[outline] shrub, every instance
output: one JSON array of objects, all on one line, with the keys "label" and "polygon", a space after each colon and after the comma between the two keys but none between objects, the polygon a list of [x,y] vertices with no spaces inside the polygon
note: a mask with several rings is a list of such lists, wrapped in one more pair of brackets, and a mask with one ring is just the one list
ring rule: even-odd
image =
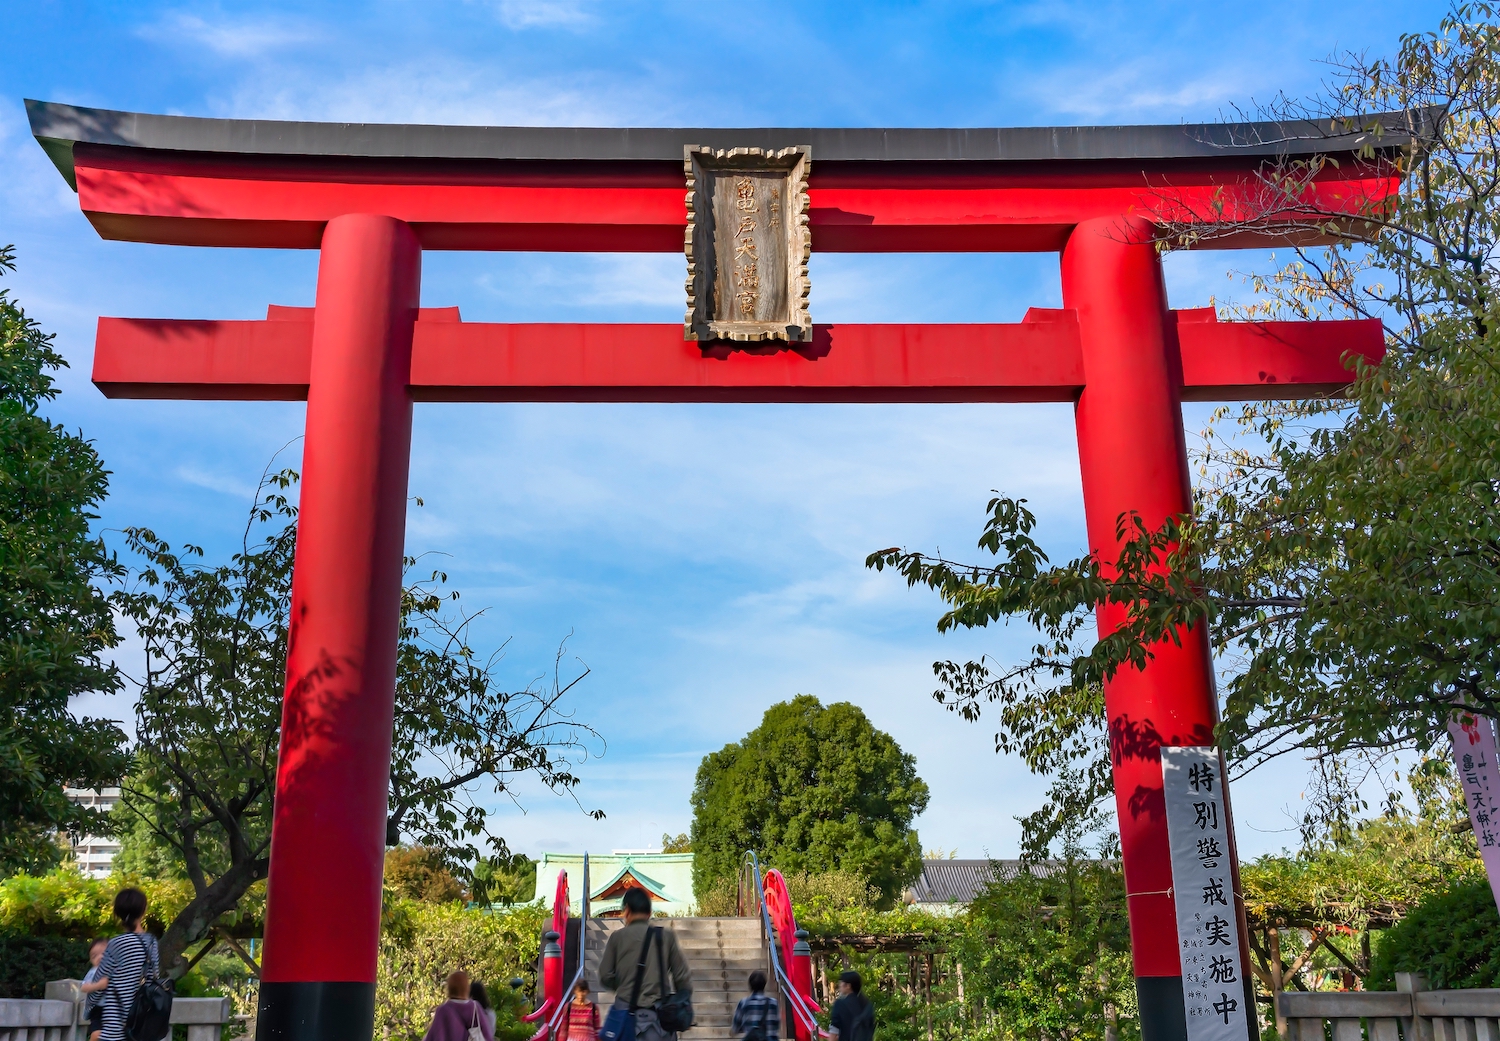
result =
[{"label": "shrub", "polygon": [[1416,972],[1424,974],[1434,989],[1492,988],[1500,984],[1500,917],[1490,885],[1483,877],[1455,883],[1418,903],[1403,920],[1382,934],[1365,984],[1369,989],[1394,990],[1394,972]]},{"label": "shrub", "polygon": [[832,912],[874,908],[882,895],[859,874],[844,870],[831,870],[826,872],[791,874],[784,875],[795,912],[799,918],[815,916]]},{"label": "shrub", "polygon": [[0,932],[0,998],[44,998],[45,983],[55,980],[81,978],[88,968],[89,941],[56,936],[37,936]]},{"label": "shrub", "polygon": [[738,914],[738,884],[735,878],[720,878],[713,881],[703,893],[699,894],[696,903],[696,914],[705,917],[732,917]]},{"label": "shrub", "polygon": [[[112,901],[118,890],[130,884],[146,891],[150,907],[148,920],[170,921],[192,897],[192,885],[186,880],[146,879],[117,875],[101,880],[85,876],[75,869],[63,867],[38,876],[19,874],[0,879],[0,932],[36,936],[55,936],[86,940],[96,936],[113,934],[119,928],[112,915]],[[259,901],[244,901],[256,906],[263,905],[264,886],[259,886]]]},{"label": "shrub", "polygon": [[457,903],[436,904],[412,900],[392,902],[385,912],[380,945],[376,1002],[376,1035],[395,1041],[421,1041],[429,1025],[433,1009],[444,1000],[443,981],[450,972],[461,969],[485,983],[497,1010],[496,1041],[526,1041],[536,1028],[520,1022],[524,994],[512,991],[507,981],[516,976],[534,983],[541,931],[548,914],[538,903],[502,910],[466,908]]}]

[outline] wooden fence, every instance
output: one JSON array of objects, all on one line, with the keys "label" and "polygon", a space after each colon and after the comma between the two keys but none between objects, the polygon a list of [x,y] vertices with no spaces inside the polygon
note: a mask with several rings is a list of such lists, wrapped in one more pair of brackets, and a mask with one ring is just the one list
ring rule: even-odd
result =
[{"label": "wooden fence", "polygon": [[1398,973],[1398,992],[1309,992],[1283,991],[1278,997],[1278,1011],[1287,1023],[1287,1041],[1477,1041],[1500,1041],[1500,988],[1446,991],[1426,990],[1420,978]]}]

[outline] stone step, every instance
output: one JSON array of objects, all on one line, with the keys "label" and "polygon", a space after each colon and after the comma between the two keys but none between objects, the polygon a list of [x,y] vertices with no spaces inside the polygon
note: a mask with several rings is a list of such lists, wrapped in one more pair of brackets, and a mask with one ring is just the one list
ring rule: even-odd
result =
[{"label": "stone step", "polygon": [[710,929],[725,933],[760,932],[760,918],[658,918],[651,922],[663,922],[674,929],[678,929],[688,933],[703,932]]},{"label": "stone step", "polygon": [[748,958],[713,958],[688,955],[686,960],[690,969],[695,975],[700,971],[711,974],[726,973],[748,973],[757,969],[765,970],[766,963],[763,956]]},{"label": "stone step", "polygon": [[734,996],[735,1000],[749,994],[748,979],[748,973],[744,976],[737,976],[728,978],[694,977],[694,984],[693,989],[695,994]]},{"label": "stone step", "polygon": [[[765,954],[760,921],[754,918],[673,918],[655,920],[653,924],[672,929],[693,977],[693,992],[696,1023],[682,1041],[733,1041],[731,1027],[734,1009],[740,999],[749,994],[748,977],[755,970],[765,971]],[[613,1003],[616,993],[598,990],[597,967],[608,937],[623,924],[618,920],[590,921],[589,940],[585,953],[585,967],[596,989],[595,997],[603,1010]]]}]

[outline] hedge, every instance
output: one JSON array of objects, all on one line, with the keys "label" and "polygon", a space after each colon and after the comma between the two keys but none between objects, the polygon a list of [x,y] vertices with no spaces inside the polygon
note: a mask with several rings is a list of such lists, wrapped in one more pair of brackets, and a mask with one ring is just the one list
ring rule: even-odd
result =
[{"label": "hedge", "polygon": [[1424,974],[1433,989],[1493,988],[1500,984],[1500,917],[1488,880],[1480,878],[1457,883],[1419,902],[1403,920],[1381,934],[1366,985],[1371,990],[1394,990],[1394,972],[1416,972]]},{"label": "hedge", "polygon": [[78,979],[87,971],[89,941],[64,937],[0,933],[0,998],[43,998],[46,982],[68,978]]}]

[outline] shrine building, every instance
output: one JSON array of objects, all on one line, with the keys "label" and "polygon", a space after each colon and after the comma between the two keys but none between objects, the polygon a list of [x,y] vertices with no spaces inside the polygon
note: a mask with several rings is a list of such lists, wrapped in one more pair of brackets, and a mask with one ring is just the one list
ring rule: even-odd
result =
[{"label": "shrine building", "polygon": [[[655,853],[619,851],[611,854],[590,854],[590,916],[597,918],[621,918],[621,900],[627,888],[642,888],[651,896],[654,912],[661,914],[682,916],[695,914],[692,873],[694,860],[693,853]],[[550,910],[559,872],[567,871],[570,878],[582,879],[583,854],[543,853],[537,865],[536,894]],[[581,913],[582,891],[572,888],[570,914],[576,916]]]}]

